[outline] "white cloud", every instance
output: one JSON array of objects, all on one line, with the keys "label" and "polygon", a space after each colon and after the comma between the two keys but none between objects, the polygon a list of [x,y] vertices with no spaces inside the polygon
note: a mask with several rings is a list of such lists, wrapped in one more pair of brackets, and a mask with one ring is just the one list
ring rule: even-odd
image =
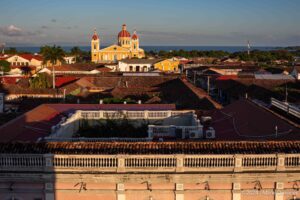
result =
[{"label": "white cloud", "polygon": [[0,32],[2,35],[9,36],[22,36],[23,34],[23,30],[20,28],[14,25],[10,25],[6,27],[0,27]]}]

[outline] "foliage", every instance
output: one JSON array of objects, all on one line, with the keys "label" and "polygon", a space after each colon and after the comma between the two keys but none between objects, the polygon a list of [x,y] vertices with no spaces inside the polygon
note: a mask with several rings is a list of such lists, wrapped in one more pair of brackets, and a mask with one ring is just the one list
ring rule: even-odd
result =
[{"label": "foliage", "polygon": [[112,97],[113,98],[105,98],[103,99],[103,103],[108,104],[120,104],[124,103],[124,101],[129,104],[136,103],[135,101],[129,98],[124,99]]},{"label": "foliage", "polygon": [[76,60],[76,62],[80,61],[80,58],[82,54],[82,52],[79,47],[76,46],[74,47],[70,50],[71,55],[75,56]]},{"label": "foliage", "polygon": [[285,60],[292,61],[294,56],[292,52],[285,50],[266,51],[252,50],[249,56],[247,53],[248,52],[236,52],[230,55],[231,58],[238,58],[241,60],[246,61],[250,61],[263,62],[270,63],[275,60]]},{"label": "foliage", "polygon": [[57,46],[53,45],[55,46],[49,47],[51,46],[45,46],[41,47],[40,52],[43,56],[43,62],[45,65],[48,61],[49,62],[53,65],[56,65],[57,61],[64,62],[64,59],[65,53],[61,47]]},{"label": "foliage", "polygon": [[176,56],[189,58],[198,57],[209,57],[222,58],[230,55],[230,53],[225,51],[198,51],[196,50],[186,51],[182,49],[178,50],[177,52],[177,50],[167,51],[162,50],[157,53],[153,51],[146,52],[147,56],[157,56],[167,58],[175,57]]},{"label": "foliage", "polygon": [[144,122],[139,126],[134,126],[130,121],[125,118],[124,119],[112,120],[114,119],[101,120],[98,125],[94,126],[93,127],[89,126],[87,121],[83,121],[83,122],[78,132],[77,136],[82,137],[94,138],[113,137],[121,137],[136,138],[140,138],[147,137],[148,124]]},{"label": "foliage", "polygon": [[30,88],[35,89],[41,89],[50,88],[52,87],[52,83],[50,77],[45,73],[39,73],[37,76],[30,80]]},{"label": "foliage", "polygon": [[22,65],[21,70],[24,75],[26,75],[30,74],[31,70],[31,68],[27,66],[23,66]]},{"label": "foliage", "polygon": [[8,54],[17,54],[18,52],[16,48],[10,47],[9,49],[5,49],[5,53]]},{"label": "foliage", "polygon": [[9,72],[10,70],[10,63],[8,61],[4,60],[0,60],[0,71]]}]

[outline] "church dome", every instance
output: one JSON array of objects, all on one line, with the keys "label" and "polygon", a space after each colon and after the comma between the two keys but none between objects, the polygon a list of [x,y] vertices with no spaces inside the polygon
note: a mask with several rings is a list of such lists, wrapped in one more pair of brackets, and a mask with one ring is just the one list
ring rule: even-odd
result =
[{"label": "church dome", "polygon": [[126,30],[126,24],[123,24],[122,28],[123,29],[119,32],[118,37],[131,37],[130,33]]}]

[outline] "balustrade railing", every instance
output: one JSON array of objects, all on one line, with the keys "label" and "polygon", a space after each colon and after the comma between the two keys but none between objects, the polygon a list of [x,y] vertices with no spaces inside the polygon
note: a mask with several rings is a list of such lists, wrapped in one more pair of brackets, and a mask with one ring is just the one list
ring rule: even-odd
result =
[{"label": "balustrade railing", "polygon": [[276,166],[277,164],[277,159],[276,155],[271,155],[255,156],[251,155],[243,159],[242,166],[245,167],[267,167]]},{"label": "balustrade railing", "polygon": [[182,172],[201,172],[218,171],[222,172],[245,171],[257,171],[261,170],[274,171],[279,171],[300,170],[300,154],[283,154],[243,155],[238,154],[226,155],[186,155],[182,154],[168,155],[80,155],[26,154],[0,154],[0,171],[26,171],[30,170],[43,171],[45,170],[50,171],[54,170],[57,171],[61,170],[65,171],[80,170],[88,170],[120,172],[148,171],[157,172],[179,171]]},{"label": "balustrade railing", "polygon": [[300,155],[287,155],[285,158],[285,166],[288,167],[299,167],[300,165]]},{"label": "balustrade railing", "polygon": [[142,157],[144,158],[126,158],[125,161],[125,167],[132,168],[137,168],[160,167],[176,167],[176,158],[172,157],[157,158],[157,157],[152,158],[146,157]]},{"label": "balustrade railing", "polygon": [[216,168],[223,167],[234,167],[234,157],[232,156],[208,156],[210,157],[204,156],[186,156],[184,160],[184,167],[197,168],[207,168],[218,167]]}]

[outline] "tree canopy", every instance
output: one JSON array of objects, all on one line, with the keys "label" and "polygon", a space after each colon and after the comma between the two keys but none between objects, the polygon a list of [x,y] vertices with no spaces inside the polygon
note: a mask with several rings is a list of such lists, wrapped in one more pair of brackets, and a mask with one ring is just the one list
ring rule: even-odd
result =
[{"label": "tree canopy", "polygon": [[65,53],[61,47],[59,46],[55,46],[55,45],[51,47],[49,46],[45,46],[41,47],[40,52],[43,56],[43,61],[45,65],[48,61],[49,62],[53,65],[56,65],[57,63],[57,61],[64,62],[64,59]]},{"label": "tree canopy", "polygon": [[4,60],[0,60],[0,71],[7,72],[11,71],[10,70],[10,63],[8,61]]},{"label": "tree canopy", "polygon": [[40,73],[38,74],[37,75],[37,76],[30,80],[30,88],[35,89],[41,89],[50,88],[52,87],[51,78],[52,77],[50,77],[45,73]]}]

